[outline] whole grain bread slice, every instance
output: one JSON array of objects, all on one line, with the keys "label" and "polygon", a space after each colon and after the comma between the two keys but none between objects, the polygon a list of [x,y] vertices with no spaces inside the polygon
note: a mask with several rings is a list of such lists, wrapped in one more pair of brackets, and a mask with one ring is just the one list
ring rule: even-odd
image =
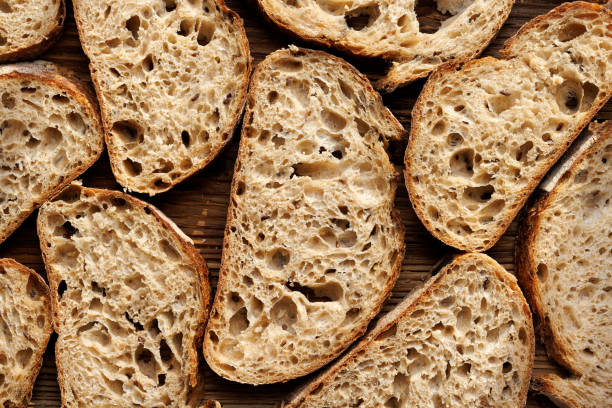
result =
[{"label": "whole grain bread slice", "polygon": [[25,1],[1,0],[0,5],[0,62],[4,62],[28,59],[38,56],[48,49],[59,37],[63,30],[66,12],[64,0],[33,0]]},{"label": "whole grain bread slice", "polygon": [[190,406],[191,392],[198,384],[198,357],[197,346],[200,342],[208,312],[210,288],[205,264],[192,242],[177,226],[154,207],[123,193],[82,187],[72,184],[40,209],[37,224],[43,257],[49,278],[55,329],[58,334],[56,358],[63,407],[153,406],[182,407]]},{"label": "whole grain bread slice", "polygon": [[468,251],[485,251],[496,243],[542,178],[612,94],[612,12],[601,5],[582,2],[564,4],[526,24],[507,44],[501,52],[503,59],[487,58],[472,61],[459,70],[453,65],[442,67],[429,78],[413,110],[411,134],[405,156],[405,180],[415,212],[431,233],[446,244]]},{"label": "whole grain bread slice", "polygon": [[74,12],[83,49],[89,58],[91,74],[99,99],[112,170],[118,182],[128,190],[154,195],[167,190],[204,167],[214,159],[230,139],[243,109],[251,66],[251,60],[247,38],[240,17],[225,6],[222,0],[154,0],[138,1],[74,0]]},{"label": "whole grain bread slice", "polygon": [[534,311],[537,329],[549,355],[569,370],[571,375],[568,379],[553,374],[535,377],[532,388],[550,397],[560,407],[600,407],[608,405],[612,398],[612,320],[610,296],[612,285],[612,233],[609,227],[612,223],[612,122],[594,123],[590,125],[584,148],[567,159],[568,166],[561,166],[561,176],[551,183],[529,211],[520,231],[516,249],[516,261],[519,280]]},{"label": "whole grain bread slice", "polygon": [[458,256],[445,266],[419,290],[408,297],[378,322],[372,331],[344,356],[297,392],[283,407],[416,407],[524,407],[534,358],[534,340],[531,313],[514,277],[487,255],[473,253]]},{"label": "whole grain bread slice", "polygon": [[28,404],[34,384],[42,363],[43,355],[53,329],[52,324],[49,289],[42,278],[34,271],[11,259],[0,259],[0,403],[1,407],[18,408],[25,408]]},{"label": "whole grain bread slice", "polygon": [[337,356],[364,332],[369,321],[377,314],[398,276],[404,252],[402,224],[393,209],[397,174],[385,150],[386,139],[400,139],[405,131],[385,106],[365,77],[345,61],[322,52],[292,47],[270,54],[256,69],[251,83],[238,158],[235,167],[218,287],[204,342],[204,355],[210,367],[221,376],[239,382],[258,384],[286,381],[313,371]]},{"label": "whole grain bread slice", "polygon": [[511,11],[514,0],[440,0],[436,2],[438,11],[451,15],[435,33],[422,32],[415,9],[417,2],[413,0],[360,0],[356,1],[340,0],[258,0],[258,4],[268,18],[282,29],[293,33],[302,39],[337,48],[355,55],[390,59],[394,62],[388,73],[375,83],[375,87],[388,92],[415,80],[426,76],[439,65],[451,61],[462,63],[476,57],[483,51],[499,30]]},{"label": "whole grain bread slice", "polygon": [[0,243],[6,239],[36,208],[59,191],[93,164],[103,151],[104,143],[102,127],[94,94],[86,84],[77,80],[73,74],[50,63],[40,61],[33,63],[23,63],[0,66]]}]

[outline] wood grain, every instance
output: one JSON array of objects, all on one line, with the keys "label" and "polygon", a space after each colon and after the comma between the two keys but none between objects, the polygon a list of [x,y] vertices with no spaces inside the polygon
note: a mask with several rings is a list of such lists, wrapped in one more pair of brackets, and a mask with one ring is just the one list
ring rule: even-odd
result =
[{"label": "wood grain", "polygon": [[[215,287],[219,266],[229,190],[238,143],[238,134],[221,156],[206,169],[168,192],[152,198],[138,196],[157,206],[172,219],[190,236],[205,259],[211,272],[213,288]],[[409,291],[428,277],[431,267],[443,257],[454,251],[436,240],[426,231],[414,214],[403,183],[398,190],[396,204],[406,228],[406,255],[399,280],[384,310],[388,310],[400,301]],[[296,380],[285,384],[255,387],[241,385],[225,381],[206,369],[205,386],[207,397],[217,399],[226,407],[272,407],[306,379]],[[227,4],[244,18],[253,57],[256,64],[272,51],[292,43],[303,46],[310,45],[293,39],[269,26],[257,11],[252,1],[229,0]],[[0,247],[0,257],[11,257],[45,275],[35,228],[36,212],[10,237]],[[88,79],[88,61],[81,50],[70,5],[65,32],[59,42],[42,57],[69,67]],[[485,54],[496,56],[504,41],[528,20],[555,7],[560,2],[533,0],[527,0],[516,4],[508,20]],[[33,391],[32,407],[60,407],[60,400],[54,357],[54,336],[44,358],[44,364]],[[385,104],[390,108],[406,128],[410,128],[410,111],[424,83],[422,80],[384,97]],[[107,156],[103,155],[98,162],[81,177],[86,186],[121,189],[112,176]],[[488,253],[510,271],[514,272],[513,249],[516,232],[516,221]],[[535,373],[562,372],[561,368],[547,358],[543,349],[539,343],[536,352]],[[374,78],[384,70],[385,62],[346,58],[361,70]],[[423,23],[436,25],[440,16],[427,7],[421,7],[425,14]],[[612,119],[612,104],[608,103],[597,115],[597,119]],[[527,407],[544,407],[550,404],[531,395]],[[402,147],[394,151],[393,158],[396,164],[401,165]]]}]

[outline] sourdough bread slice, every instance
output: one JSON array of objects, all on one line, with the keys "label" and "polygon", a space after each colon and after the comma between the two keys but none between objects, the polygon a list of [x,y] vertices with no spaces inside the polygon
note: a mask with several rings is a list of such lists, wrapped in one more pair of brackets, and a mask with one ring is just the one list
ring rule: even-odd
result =
[{"label": "sourdough bread slice", "polygon": [[151,406],[185,407],[190,398],[190,391],[198,383],[198,356],[196,344],[200,344],[209,305],[209,284],[205,264],[190,240],[173,223],[154,207],[123,193],[81,187],[74,183],[40,209],[37,226],[44,260],[50,284],[55,328],[58,334],[56,353],[59,383],[62,394],[62,407]]},{"label": "sourdough bread slice", "polygon": [[256,69],[251,83],[238,157],[233,178],[218,289],[204,341],[204,355],[210,367],[221,376],[239,382],[258,384],[286,381],[313,371],[330,361],[362,334],[370,320],[377,314],[398,276],[404,252],[403,232],[400,220],[393,210],[397,174],[385,151],[386,139],[399,139],[404,133],[403,128],[386,108],[365,77],[344,61],[325,53],[292,47],[270,54]]},{"label": "sourdough bread slice", "polygon": [[484,251],[496,243],[545,174],[612,94],[612,12],[599,5],[581,2],[564,4],[526,24],[501,52],[505,59],[485,58],[467,63],[460,71],[454,66],[443,67],[430,77],[414,108],[410,140],[405,155],[405,180],[415,212],[431,233],[446,244],[468,251]]},{"label": "sourdough bread slice", "polygon": [[73,78],[70,72],[63,73],[51,63],[37,62],[0,66],[0,242],[4,241],[28,216],[32,211],[83,172],[97,160],[104,148],[103,133],[94,95],[85,84]]},{"label": "sourdough bread slice", "polygon": [[49,290],[43,279],[36,272],[13,260],[0,258],[0,406],[11,408],[24,408],[28,405],[35,380],[42,364],[43,355],[53,329],[52,324]]},{"label": "sourdough bread slice", "polygon": [[0,62],[12,61],[31,58],[43,53],[58,39],[62,32],[66,13],[64,0],[28,0],[24,1],[0,0]]},{"label": "sourdough bread slice", "polygon": [[99,99],[113,173],[120,184],[130,190],[152,195],[165,191],[207,165],[212,161],[230,139],[244,106],[251,63],[248,43],[241,19],[220,0],[150,0],[138,1],[74,0],[74,10],[82,46],[91,61],[90,69]]},{"label": "sourdough bread slice", "polygon": [[374,329],[347,354],[299,391],[284,407],[423,407],[524,407],[534,356],[533,327],[529,308],[513,276],[491,258],[482,254],[464,254],[456,258],[428,281],[424,287],[407,298],[378,322]]},{"label": "sourdough bread slice", "polygon": [[437,0],[437,7],[440,12],[452,14],[435,33],[421,32],[415,10],[416,0],[360,0],[356,1],[340,0],[258,0],[258,4],[269,19],[284,30],[292,32],[303,39],[338,48],[356,55],[388,58],[394,61],[390,71],[375,86],[389,92],[416,79],[426,76],[439,65],[451,61],[463,63],[479,55],[490,42],[501,27],[511,11],[513,0]]},{"label": "sourdough bread slice", "polygon": [[569,379],[551,375],[535,378],[533,388],[551,397],[561,407],[606,407],[612,400],[612,318],[610,295],[612,284],[612,180],[612,122],[590,124],[589,132],[592,142],[574,158],[567,159],[572,163],[551,190],[541,196],[529,212],[517,241],[516,260],[519,279],[536,316],[537,328],[550,356],[566,367],[572,375]]}]

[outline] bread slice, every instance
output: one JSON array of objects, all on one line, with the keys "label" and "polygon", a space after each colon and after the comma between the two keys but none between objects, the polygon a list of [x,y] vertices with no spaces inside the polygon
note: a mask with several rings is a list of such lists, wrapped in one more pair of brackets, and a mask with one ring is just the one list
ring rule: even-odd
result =
[{"label": "bread slice", "polygon": [[204,355],[210,367],[220,375],[234,381],[257,384],[285,381],[310,373],[333,359],[364,331],[369,321],[376,315],[397,279],[404,253],[403,230],[393,206],[397,175],[385,151],[386,139],[399,139],[404,133],[403,128],[386,108],[365,77],[344,61],[325,53],[293,47],[269,55],[255,70],[249,93],[239,152],[234,171],[218,288],[204,342]]},{"label": "bread slice", "polygon": [[435,33],[421,32],[415,9],[417,1],[383,0],[350,2],[329,0],[258,0],[259,6],[271,21],[283,29],[292,32],[301,38],[327,46],[335,47],[359,56],[382,57],[395,61],[388,73],[374,85],[378,88],[390,92],[400,86],[426,76],[439,65],[451,61],[463,63],[479,55],[490,42],[501,27],[511,11],[513,0],[474,0],[468,1],[440,0],[436,2],[439,12],[452,14]]},{"label": "bread slice", "polygon": [[66,12],[64,0],[36,0],[22,1],[0,0],[0,62],[13,61],[32,58],[44,52],[59,38],[63,30]]},{"label": "bread slice", "polygon": [[73,78],[69,72],[62,73],[57,67],[49,63],[39,62],[0,66],[0,242],[4,241],[28,216],[32,211],[92,165],[102,153],[104,145],[102,128],[94,95],[85,84]]},{"label": "bread slice", "polygon": [[118,182],[128,190],[154,195],[169,189],[211,162],[230,139],[244,105],[251,65],[248,43],[241,19],[220,0],[152,0],[127,2],[119,0],[74,0],[74,10],[82,46],[91,61],[90,68],[100,103],[112,170]]},{"label": "bread slice", "polygon": [[431,233],[446,244],[468,251],[485,251],[496,243],[545,174],[612,94],[612,12],[600,5],[582,2],[564,4],[526,24],[501,52],[503,59],[485,58],[467,63],[460,71],[454,66],[443,67],[429,78],[413,110],[411,134],[405,157],[405,180],[415,212]]},{"label": "bread slice", "polygon": [[301,389],[284,407],[416,407],[524,407],[534,356],[534,341],[531,314],[515,278],[494,260],[483,254],[465,254],[455,258],[427,282],[424,287],[408,297],[378,322],[374,329],[342,358]]},{"label": "bread slice", "polygon": [[28,404],[35,380],[42,364],[43,355],[52,332],[52,323],[49,290],[43,279],[36,272],[13,260],[4,258],[0,260],[0,406],[5,407],[25,408]]},{"label": "bread slice", "polygon": [[574,159],[553,188],[541,197],[530,210],[517,241],[516,260],[520,282],[536,316],[537,328],[550,356],[566,367],[572,375],[567,379],[552,375],[535,378],[534,388],[550,397],[562,407],[601,407],[609,405],[612,398],[612,337],[610,329],[612,322],[610,291],[612,287],[612,233],[609,227],[612,223],[612,122],[591,123],[589,130],[591,142]]},{"label": "bread slice", "polygon": [[73,184],[40,208],[37,225],[43,256],[50,284],[55,328],[58,334],[55,352],[63,407],[155,406],[186,407],[191,388],[198,384],[198,356],[196,344],[200,344],[209,305],[209,285],[206,266],[193,244],[173,223],[154,207],[123,193],[82,187]]}]

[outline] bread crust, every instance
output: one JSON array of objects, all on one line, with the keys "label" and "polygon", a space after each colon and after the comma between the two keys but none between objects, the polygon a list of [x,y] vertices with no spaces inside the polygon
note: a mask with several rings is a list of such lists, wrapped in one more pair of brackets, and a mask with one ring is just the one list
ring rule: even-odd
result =
[{"label": "bread crust", "polygon": [[[229,136],[220,146],[218,149],[210,154],[207,159],[194,166],[188,171],[170,182],[168,186],[164,188],[156,190],[139,191],[117,180],[124,187],[140,193],[146,193],[152,196],[156,194],[165,192],[169,190],[179,183],[202,170],[212,162],[226,147],[231,140],[244,110],[249,83],[249,81],[245,81],[239,90],[238,98],[242,101],[233,119],[230,123],[226,131]],[[97,76],[97,72],[92,62],[89,65],[92,82],[93,83],[99,104],[105,139],[108,151],[113,174],[119,174],[118,169],[120,165],[117,159],[118,149],[113,142],[111,135],[112,124],[110,118],[110,107],[105,106],[100,96],[102,93],[102,88]],[[235,27],[240,33],[240,45],[246,57],[246,65],[245,70],[247,78],[250,78],[253,60],[251,54],[248,40],[242,19],[236,12],[227,7],[224,0],[215,0],[222,12],[228,14],[232,17]],[[83,23],[79,17],[78,8],[78,1],[74,1],[73,4],[77,30],[80,39],[84,38]],[[87,55],[87,50],[83,50]]]},{"label": "bread crust", "polygon": [[[131,196],[117,191],[83,187],[73,184],[69,188],[76,187],[85,194],[95,195],[103,199],[121,198],[128,202],[133,206],[153,215],[179,242],[183,251],[188,255],[199,276],[200,283],[201,302],[200,313],[197,320],[197,331],[194,337],[193,345],[190,349],[190,362],[192,369],[189,374],[189,382],[192,388],[196,386],[198,378],[198,346],[201,342],[208,316],[210,301],[210,285],[206,263],[192,243],[187,241],[184,234],[177,229],[179,228],[154,206]],[[48,258],[51,254],[41,238],[40,244],[42,256],[49,281],[54,330],[59,334],[59,302],[58,295],[59,277],[50,265]],[[57,373],[62,399],[62,406],[65,406],[66,383],[64,374],[69,368],[63,366],[61,359],[56,359]],[[39,216],[37,222],[37,233],[40,238],[44,225]],[[60,346],[56,343],[56,353]]]},{"label": "bread crust", "polygon": [[57,41],[63,32],[64,25],[66,17],[66,7],[65,0],[60,0],[60,5],[56,19],[55,17],[56,24],[51,31],[46,34],[44,39],[39,42],[16,50],[8,53],[0,54],[0,63],[11,62],[21,60],[25,60],[36,57],[44,52]]},{"label": "bread crust", "polygon": [[[404,177],[414,211],[418,217],[432,235],[447,245],[466,251],[484,252],[496,244],[524,205],[529,197],[552,166],[563,154],[594,116],[605,104],[610,98],[612,94],[605,95],[602,99],[600,91],[592,106],[588,110],[584,118],[573,127],[573,131],[566,140],[563,146],[544,160],[539,174],[528,182],[519,192],[516,205],[509,215],[494,231],[491,235],[488,244],[483,245],[482,249],[477,249],[461,240],[455,239],[449,236],[443,231],[438,231],[434,228],[425,212],[425,203],[416,199],[415,183],[410,173],[413,163],[418,163],[419,159],[413,152],[415,139],[427,136],[419,132],[418,126],[411,126],[409,139],[404,158]],[[415,104],[412,113],[413,124],[421,122],[425,117],[425,101],[432,98],[435,85],[443,76],[456,71],[476,66],[484,66],[496,63],[497,59],[492,56],[470,61],[461,68],[459,63],[447,63],[435,70],[426,83]],[[564,14],[571,10],[585,8],[605,14],[612,20],[612,11],[597,4],[578,1],[571,3],[565,3],[546,14],[537,17],[526,24],[512,37],[506,41],[505,47],[499,52],[503,59],[508,60],[513,58],[509,51],[521,35],[528,32],[539,23]]]},{"label": "bread crust", "polygon": [[[467,262],[471,259],[478,258],[488,263],[499,279],[517,296],[523,298],[523,316],[530,323],[532,318],[528,303],[524,300],[521,290],[513,277],[491,258],[483,254],[475,253],[467,253],[453,256],[452,260],[441,269],[439,273],[433,276],[425,283],[424,287],[411,294],[390,312],[378,321],[376,325],[364,338],[353,346],[346,354],[327,369],[319,374],[302,388],[298,390],[294,396],[290,397],[290,402],[280,405],[284,408],[298,408],[311,393],[334,377],[337,372],[346,364],[353,361],[372,344],[376,337],[390,328],[398,321],[404,317],[410,315],[419,304],[431,298],[432,292],[440,285],[442,280],[446,275],[451,264],[459,262]],[[525,405],[532,370],[535,351],[535,344],[532,325],[529,325],[530,331],[526,337],[529,343],[530,355],[529,361],[526,363],[527,375],[521,385],[521,391],[517,408]]]},{"label": "bread crust", "polygon": [[0,244],[15,231],[35,209],[54,196],[97,161],[104,150],[103,132],[97,102],[93,92],[87,84],[77,79],[76,74],[65,68],[61,68],[51,63],[43,61],[38,61],[33,63],[18,63],[0,67],[0,81],[12,79],[23,80],[28,80],[45,84],[66,92],[86,108],[92,120],[96,133],[100,135],[97,154],[66,176],[65,180],[35,202],[27,209],[21,212],[17,218],[9,224],[7,229],[0,231]]},{"label": "bread crust", "polygon": [[[27,384],[25,388],[27,391],[21,403],[16,405],[9,405],[10,408],[26,408],[30,400],[35,381],[42,365],[44,353],[53,330],[52,324],[50,323],[44,333],[45,337],[43,344],[40,350],[35,350],[32,356],[32,361],[34,361],[33,368],[28,377]],[[50,301],[50,293],[49,288],[41,276],[33,270],[9,258],[0,258],[0,268],[9,267],[16,269],[19,273],[33,277],[38,285],[39,290],[45,295],[45,310],[48,322],[52,322],[52,317]]]}]

